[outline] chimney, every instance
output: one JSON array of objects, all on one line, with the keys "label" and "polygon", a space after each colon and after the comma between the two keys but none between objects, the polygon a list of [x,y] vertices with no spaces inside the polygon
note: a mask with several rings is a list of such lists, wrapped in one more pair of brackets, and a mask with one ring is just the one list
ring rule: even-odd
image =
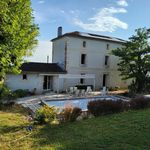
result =
[{"label": "chimney", "polygon": [[47,54],[47,63],[49,63],[49,56]]},{"label": "chimney", "polygon": [[62,26],[58,27],[58,31],[57,35],[58,37],[62,36],[62,27],[60,27]]}]

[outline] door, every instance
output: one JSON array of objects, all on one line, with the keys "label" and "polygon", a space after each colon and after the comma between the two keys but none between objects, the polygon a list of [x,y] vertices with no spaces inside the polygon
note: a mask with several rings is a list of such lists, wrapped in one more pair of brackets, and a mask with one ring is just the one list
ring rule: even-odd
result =
[{"label": "door", "polygon": [[51,76],[47,76],[46,74],[43,78],[43,89],[46,90],[52,90],[53,77]]}]

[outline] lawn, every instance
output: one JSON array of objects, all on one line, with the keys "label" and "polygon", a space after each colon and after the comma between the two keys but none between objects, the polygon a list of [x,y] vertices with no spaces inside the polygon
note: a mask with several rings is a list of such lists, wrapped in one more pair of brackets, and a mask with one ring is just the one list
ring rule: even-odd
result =
[{"label": "lawn", "polygon": [[109,115],[91,119],[85,120],[80,122],[68,123],[52,126],[48,125],[42,126],[35,126],[33,131],[31,133],[26,131],[25,126],[29,124],[26,118],[26,113],[24,110],[17,107],[18,108],[6,109],[0,112],[0,149],[5,150],[9,149],[16,150],[33,150],[31,149],[40,150],[100,150],[102,149],[107,150],[119,150],[117,149],[124,150],[138,150],[143,150],[150,149],[150,141],[149,143],[150,135],[150,109],[141,110],[137,111],[130,111],[118,114],[113,115]]}]

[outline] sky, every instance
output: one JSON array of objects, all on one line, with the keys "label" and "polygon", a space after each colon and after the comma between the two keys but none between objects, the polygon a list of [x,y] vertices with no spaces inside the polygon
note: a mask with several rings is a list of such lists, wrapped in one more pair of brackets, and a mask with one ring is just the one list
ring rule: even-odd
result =
[{"label": "sky", "polygon": [[135,29],[142,27],[150,28],[150,10],[149,8],[150,4],[150,0],[31,0],[33,12],[34,19],[36,24],[38,24],[40,34],[38,38],[39,43],[35,49],[32,57],[27,58],[28,61],[41,62],[47,62],[47,56],[51,57],[49,58],[51,63],[52,51],[52,43],[49,41],[57,36],[57,28],[62,25],[63,30],[63,34],[67,32],[79,31],[104,35],[117,37],[126,40],[134,34]]}]

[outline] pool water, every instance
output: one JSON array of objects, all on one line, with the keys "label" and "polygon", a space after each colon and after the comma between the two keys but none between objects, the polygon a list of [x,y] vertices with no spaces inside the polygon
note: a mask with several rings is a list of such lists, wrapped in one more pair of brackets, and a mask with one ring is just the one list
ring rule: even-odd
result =
[{"label": "pool water", "polygon": [[108,100],[113,100],[115,101],[120,99],[120,98],[113,96],[96,96],[98,97],[83,98],[77,99],[73,99],[65,100],[67,99],[52,100],[43,100],[42,102],[47,105],[52,106],[58,107],[58,108],[62,109],[67,106],[69,105],[70,107],[70,105],[74,107],[78,107],[82,109],[82,111],[86,111],[87,110],[87,106],[89,101],[100,100],[105,100],[103,99]]}]

